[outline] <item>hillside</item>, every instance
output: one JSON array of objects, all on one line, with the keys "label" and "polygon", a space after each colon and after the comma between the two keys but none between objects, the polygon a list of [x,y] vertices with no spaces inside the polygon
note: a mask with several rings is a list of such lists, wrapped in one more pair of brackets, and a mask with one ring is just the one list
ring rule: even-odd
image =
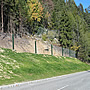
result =
[{"label": "hillside", "polygon": [[[21,38],[20,37],[14,38],[14,48],[16,52],[24,52],[35,53],[35,42],[36,40],[37,53],[40,54],[46,54],[51,55],[51,43],[47,41],[45,41],[41,38],[36,37],[34,36],[26,35]],[[3,33],[5,34],[0,34],[0,47],[3,48],[12,49],[12,38],[10,34],[7,34]],[[62,47],[60,47],[53,45],[53,55],[56,56],[62,56]],[[63,54],[65,56],[69,56],[69,53],[68,55],[69,51],[67,50],[65,51],[64,49]],[[73,57],[75,56],[73,55],[72,55]],[[72,52],[73,54],[73,51]]]},{"label": "hillside", "polygon": [[59,76],[65,74],[77,72],[86,70],[90,70],[90,65],[88,65],[75,58],[65,57],[56,56],[56,57],[54,56],[41,54],[37,54],[25,53],[27,52],[23,53],[18,53],[9,49],[6,49],[0,48],[0,85],[9,84],[19,82],[34,80],[38,79],[51,77],[55,76]]},{"label": "hillside", "polygon": [[[77,0],[0,0],[0,23],[0,34],[6,33],[13,34],[17,36],[21,37],[24,35],[31,35],[29,36],[39,35],[44,40],[50,40],[51,42],[55,40],[56,39],[59,43],[60,45],[58,46],[63,46],[64,48],[68,48],[73,50],[76,51],[76,57],[81,60],[88,63],[90,62],[90,5],[85,8],[84,9],[82,4],[81,3],[84,2],[80,0],[81,4],[80,2],[77,7]],[[15,50],[21,52],[28,52],[33,53],[34,51],[34,43],[36,42],[31,40],[33,39],[32,37],[30,38],[26,37],[30,40],[29,41],[26,39],[15,39]],[[45,42],[43,43],[36,38],[37,42],[37,46],[38,46],[37,50],[38,54],[49,54],[50,56],[51,51],[50,49],[50,45],[47,45],[49,44]],[[11,42],[11,36],[7,38],[10,38],[9,40],[4,37],[0,41],[0,47],[6,48],[6,46],[11,49],[12,47]],[[55,50],[54,54],[57,56],[58,56],[62,55],[60,51],[59,53],[57,52],[61,50],[59,49],[57,50],[53,49]],[[90,2],[90,0],[86,0],[89,2]],[[66,55],[64,56],[68,56],[70,55]],[[47,51],[48,50],[50,51]]]}]

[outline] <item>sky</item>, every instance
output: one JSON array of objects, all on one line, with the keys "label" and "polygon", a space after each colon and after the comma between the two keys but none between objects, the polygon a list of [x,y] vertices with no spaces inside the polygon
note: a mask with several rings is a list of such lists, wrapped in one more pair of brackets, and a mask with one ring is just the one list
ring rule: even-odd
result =
[{"label": "sky", "polygon": [[82,4],[84,9],[85,9],[86,7],[87,9],[90,4],[90,0],[74,0],[77,6],[81,3]]}]

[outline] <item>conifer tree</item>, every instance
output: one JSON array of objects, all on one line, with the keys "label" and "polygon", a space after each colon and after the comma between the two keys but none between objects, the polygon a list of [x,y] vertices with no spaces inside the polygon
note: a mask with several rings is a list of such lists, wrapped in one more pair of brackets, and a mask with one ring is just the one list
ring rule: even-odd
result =
[{"label": "conifer tree", "polygon": [[60,44],[64,46],[65,47],[70,47],[72,44],[72,32],[70,19],[66,11],[65,10],[61,12],[60,13],[57,17],[58,21],[57,19],[57,23],[58,27],[57,27],[59,31],[58,30],[59,34],[59,38]]},{"label": "conifer tree", "polygon": [[1,13],[2,25],[2,29],[1,27],[3,33],[3,25],[4,27],[3,23],[4,25],[3,20],[3,16],[4,18],[3,11],[3,6],[4,8],[3,4],[3,0],[1,0]]}]

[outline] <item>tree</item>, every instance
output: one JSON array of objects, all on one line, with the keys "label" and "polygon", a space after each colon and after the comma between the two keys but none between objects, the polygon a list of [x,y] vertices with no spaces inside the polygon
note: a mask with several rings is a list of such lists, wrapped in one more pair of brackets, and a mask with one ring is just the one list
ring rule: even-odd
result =
[{"label": "tree", "polygon": [[54,4],[52,0],[40,0],[42,1],[43,9],[44,7],[43,12],[44,10],[43,17],[43,26],[46,28],[51,29],[52,27],[52,22],[51,18],[52,20],[52,15],[54,8]]},{"label": "tree", "polygon": [[63,11],[64,8],[65,10],[65,0],[53,0],[55,4],[54,7],[56,13],[59,11]]},{"label": "tree", "polygon": [[43,8],[41,4],[38,0],[30,0],[32,1],[28,0],[27,1],[27,6],[26,4],[27,10],[27,22],[29,23],[30,31],[33,35],[36,31],[37,32],[38,25],[42,19],[43,17]]},{"label": "tree", "polygon": [[61,45],[65,47],[71,47],[72,45],[72,35],[71,22],[69,17],[67,11],[63,10],[65,11],[63,11],[59,13],[58,12],[57,20],[58,18],[57,22],[58,28],[59,32],[58,30],[59,34],[59,40]]},{"label": "tree", "polygon": [[43,12],[43,8],[40,2],[37,1],[39,0],[30,0],[32,1],[28,0],[27,1],[28,12],[27,13],[29,18],[28,18],[30,22],[35,20],[39,22],[40,22],[40,21],[43,16],[42,17]]},{"label": "tree", "polygon": [[1,27],[3,33],[3,0],[1,2],[1,12],[2,24],[2,29]]},{"label": "tree", "polygon": [[16,20],[16,25],[20,28],[17,29],[17,33],[21,35],[22,38],[23,28],[23,23],[24,25],[26,21],[26,17],[27,11],[26,4],[25,0],[16,0],[15,2],[15,6]]},{"label": "tree", "polygon": [[54,8],[54,4],[52,0],[42,0],[43,8],[44,6],[45,11],[49,11],[47,12],[52,13],[52,11]]}]

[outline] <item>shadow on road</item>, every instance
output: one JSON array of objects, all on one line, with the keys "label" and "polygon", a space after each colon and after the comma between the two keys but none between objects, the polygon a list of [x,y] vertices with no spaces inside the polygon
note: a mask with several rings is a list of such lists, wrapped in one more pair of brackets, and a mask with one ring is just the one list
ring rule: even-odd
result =
[{"label": "shadow on road", "polygon": [[90,72],[90,70],[86,71],[89,72]]}]

